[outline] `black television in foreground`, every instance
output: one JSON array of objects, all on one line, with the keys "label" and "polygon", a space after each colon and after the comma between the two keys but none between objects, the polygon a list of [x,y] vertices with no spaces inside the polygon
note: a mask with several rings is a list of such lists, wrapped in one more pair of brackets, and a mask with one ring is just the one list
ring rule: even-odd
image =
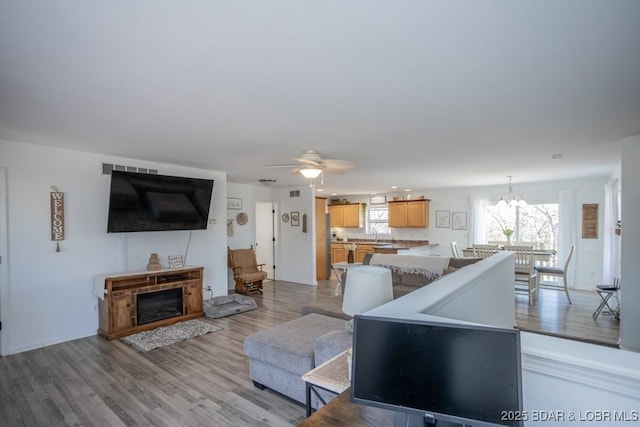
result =
[{"label": "black television in foreground", "polygon": [[111,176],[107,233],[128,232],[182,230],[195,230],[207,228],[209,211],[214,180],[118,171],[113,170]]},{"label": "black television in foreground", "polygon": [[412,427],[433,424],[437,426],[524,426],[523,421],[517,419],[522,412],[522,384],[519,330],[480,326],[361,316],[355,316],[354,328],[351,399],[357,403],[396,411],[395,425]]}]

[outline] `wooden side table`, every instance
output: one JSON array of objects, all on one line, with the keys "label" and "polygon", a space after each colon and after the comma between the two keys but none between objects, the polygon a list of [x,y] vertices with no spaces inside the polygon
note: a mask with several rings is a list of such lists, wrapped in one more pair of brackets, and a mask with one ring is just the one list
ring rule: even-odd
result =
[{"label": "wooden side table", "polygon": [[346,390],[350,387],[350,379],[348,375],[347,354],[349,350],[346,350],[306,373],[302,377],[306,387],[306,413],[307,417],[311,415],[312,411],[311,400],[311,392],[325,405],[327,404],[318,391],[320,389],[338,395]]},{"label": "wooden side table", "polygon": [[299,423],[297,427],[369,427],[373,426],[382,427],[394,427],[394,412],[389,410],[361,405],[351,402],[350,397],[350,389],[347,389],[336,398],[310,416]]}]

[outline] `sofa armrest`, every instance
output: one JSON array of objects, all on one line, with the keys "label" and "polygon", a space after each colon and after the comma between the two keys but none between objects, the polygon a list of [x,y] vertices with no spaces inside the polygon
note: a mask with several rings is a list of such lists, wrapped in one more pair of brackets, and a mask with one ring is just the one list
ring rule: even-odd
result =
[{"label": "sofa armrest", "polygon": [[344,330],[337,330],[329,332],[317,338],[314,343],[314,356],[315,366],[318,366],[328,360],[351,347],[353,343],[353,334],[347,332]]}]

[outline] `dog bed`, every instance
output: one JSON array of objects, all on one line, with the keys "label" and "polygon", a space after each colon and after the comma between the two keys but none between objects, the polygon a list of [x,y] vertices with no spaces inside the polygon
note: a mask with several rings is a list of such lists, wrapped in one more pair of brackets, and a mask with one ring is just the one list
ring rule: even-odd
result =
[{"label": "dog bed", "polygon": [[256,309],[258,304],[250,297],[238,294],[231,294],[233,295],[215,297],[204,301],[204,311],[206,316],[210,318],[219,318]]}]

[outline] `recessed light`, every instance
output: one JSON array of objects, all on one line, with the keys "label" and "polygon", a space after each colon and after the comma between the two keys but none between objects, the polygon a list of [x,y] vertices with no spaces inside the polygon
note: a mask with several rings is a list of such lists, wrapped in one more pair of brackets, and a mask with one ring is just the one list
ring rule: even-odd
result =
[{"label": "recessed light", "polygon": [[392,186],[391,189],[397,189],[397,186]]},{"label": "recessed light", "polygon": [[408,189],[408,188],[403,191],[408,192],[412,190],[410,189]]},{"label": "recessed light", "polygon": [[558,153],[554,154],[553,153],[551,157],[552,159],[553,160],[560,160],[562,158],[562,154]]},{"label": "recessed light", "polygon": [[336,193],[331,193],[332,196],[336,196],[338,194]]},{"label": "recessed light", "polygon": [[319,192],[323,192],[324,190],[325,189],[320,188],[315,191]]}]

